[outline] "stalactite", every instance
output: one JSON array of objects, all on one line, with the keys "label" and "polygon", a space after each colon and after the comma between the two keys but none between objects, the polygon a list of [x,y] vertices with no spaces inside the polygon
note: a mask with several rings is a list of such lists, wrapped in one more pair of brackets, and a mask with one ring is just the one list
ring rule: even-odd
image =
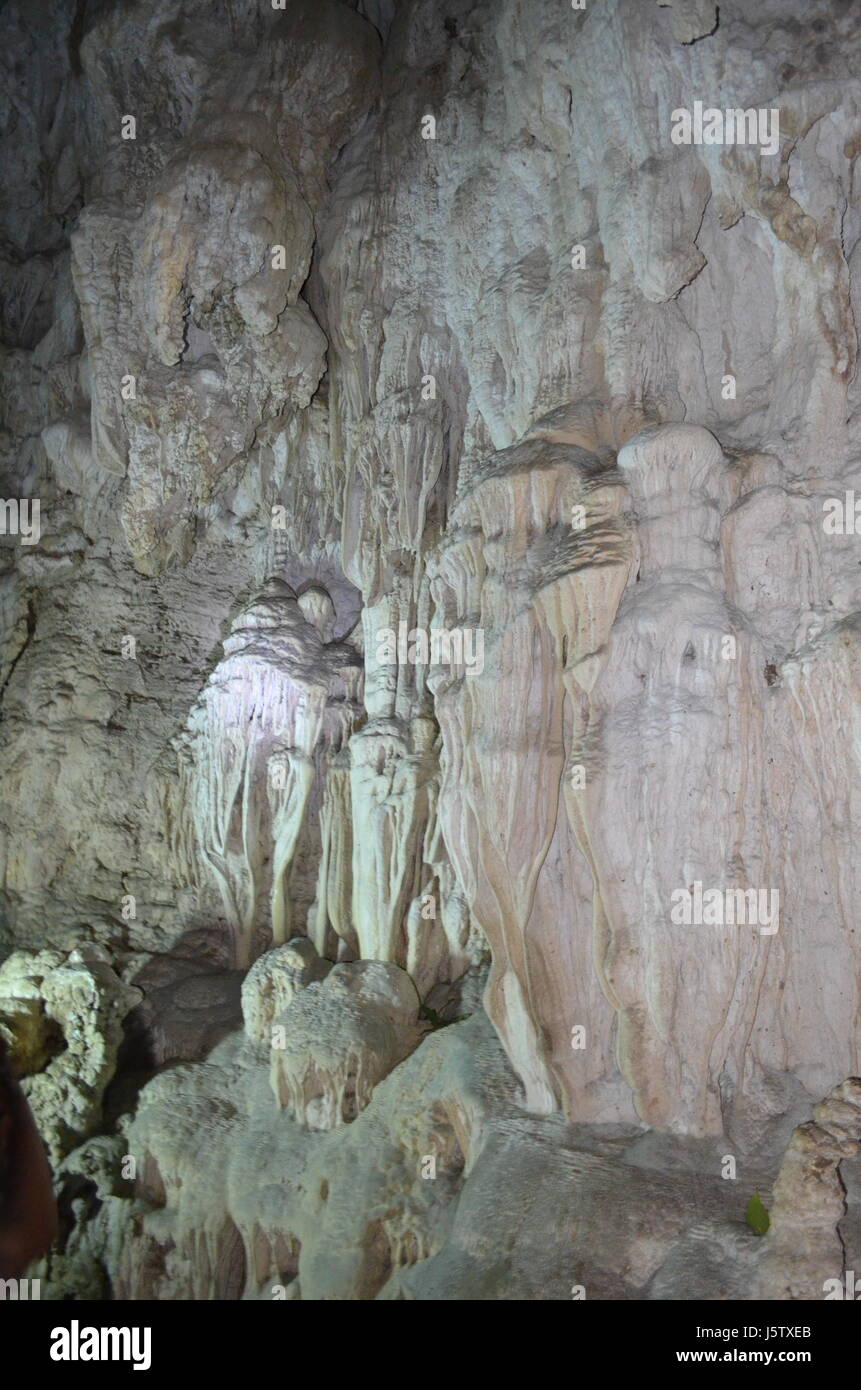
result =
[{"label": "stalactite", "polygon": [[323,732],[327,703],[333,696],[341,703],[333,734],[339,740],[354,718],[357,656],[345,643],[323,643],[316,626],[306,620],[290,586],[274,578],[234,622],[220,661],[189,717],[187,727],[177,741],[180,785],[176,799],[189,809],[190,820],[178,817],[173,830],[176,853],[183,855],[190,877],[195,878],[194,859],[200,854],[220,892],[225,914],[235,937],[237,964],[248,966],[255,952],[255,935],[261,909],[264,867],[269,865],[271,940],[280,945],[291,933],[288,880],[315,773],[314,754]]}]

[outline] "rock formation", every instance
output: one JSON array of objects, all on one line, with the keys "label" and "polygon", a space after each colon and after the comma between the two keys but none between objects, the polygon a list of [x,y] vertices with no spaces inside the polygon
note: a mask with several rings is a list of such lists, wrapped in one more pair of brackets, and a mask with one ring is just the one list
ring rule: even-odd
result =
[{"label": "rock formation", "polygon": [[[0,214],[0,521],[0,781],[0,1030],[48,1150],[64,1222],[40,1274],[51,1297],[267,1299],[819,1299],[861,1259],[859,826],[861,818],[861,391],[857,369],[861,250],[861,21],[844,0],[584,0],[7,0],[0,15],[6,194]],[[743,1221],[754,1190],[772,1213],[764,1238]]]}]

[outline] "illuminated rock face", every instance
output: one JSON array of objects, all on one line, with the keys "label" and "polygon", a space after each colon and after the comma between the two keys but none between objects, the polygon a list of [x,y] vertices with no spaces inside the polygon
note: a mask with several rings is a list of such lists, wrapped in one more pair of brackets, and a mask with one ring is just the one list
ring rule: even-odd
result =
[{"label": "illuminated rock face", "polygon": [[[323,643],[317,625],[307,620],[293,590],[283,581],[272,579],[235,622],[223,646],[224,654],[189,717],[187,730],[176,743],[180,771],[172,815],[176,857],[183,858],[193,880],[199,860],[217,884],[228,923],[232,924],[236,965],[247,968],[254,958],[255,930],[263,914],[260,889],[264,866],[268,864],[269,910],[273,943],[283,944],[290,933],[290,876],[317,771],[316,755],[337,754],[358,718],[361,666],[357,652],[346,643]],[[319,610],[305,605],[312,618]]]},{"label": "illuminated rock face", "polygon": [[[49,1271],[56,1288],[137,1296],[344,1298],[588,1297],[812,1297],[861,1255],[856,1093],[861,1066],[858,880],[861,545],[857,340],[861,208],[856,187],[861,34],[848,6],[589,0],[581,11],[554,0],[320,0],[74,4],[7,2],[0,16],[11,131],[2,147],[13,197],[0,215],[4,521],[0,567],[2,751],[0,1025],[12,1036],[62,1184],[94,1194]],[[762,1242],[741,1223],[748,1195],[775,1187],[772,1230]],[[20,526],[24,499],[40,501],[40,530]]]}]

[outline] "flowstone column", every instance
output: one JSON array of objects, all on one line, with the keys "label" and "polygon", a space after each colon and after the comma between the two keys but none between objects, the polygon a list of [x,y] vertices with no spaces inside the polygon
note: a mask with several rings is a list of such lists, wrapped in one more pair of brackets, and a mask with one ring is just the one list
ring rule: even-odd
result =
[{"label": "flowstone column", "polygon": [[[489,940],[493,959],[485,1004],[524,1087],[526,1108],[548,1113],[560,1105],[579,1118],[605,1116],[610,1100],[604,1084],[612,1074],[612,1013],[594,984],[587,869],[576,849],[560,795],[573,721],[567,686],[571,672],[594,672],[626,579],[628,563],[626,528],[616,517],[622,490],[603,459],[574,445],[537,438],[495,456],[461,496],[433,566],[438,619],[484,632],[485,661],[481,674],[439,667],[431,677],[444,744],[440,815],[446,843],[471,911]],[[580,1024],[589,1028],[589,1046],[578,1055],[572,1047],[572,1030]]]}]

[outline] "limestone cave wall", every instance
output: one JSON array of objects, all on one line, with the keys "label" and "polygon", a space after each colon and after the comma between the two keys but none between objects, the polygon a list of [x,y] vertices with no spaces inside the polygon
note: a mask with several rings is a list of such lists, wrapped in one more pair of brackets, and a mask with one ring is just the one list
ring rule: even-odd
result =
[{"label": "limestone cave wall", "polygon": [[[583,0],[6,0],[0,10],[5,195],[0,216],[1,709],[0,1025],[50,1155],[63,1220],[42,1274],[53,1297],[326,1299],[815,1298],[861,1254],[861,858],[861,541],[857,309],[861,292],[861,16],[844,0]],[[755,1190],[772,1214],[765,1237],[744,1222]]]}]

